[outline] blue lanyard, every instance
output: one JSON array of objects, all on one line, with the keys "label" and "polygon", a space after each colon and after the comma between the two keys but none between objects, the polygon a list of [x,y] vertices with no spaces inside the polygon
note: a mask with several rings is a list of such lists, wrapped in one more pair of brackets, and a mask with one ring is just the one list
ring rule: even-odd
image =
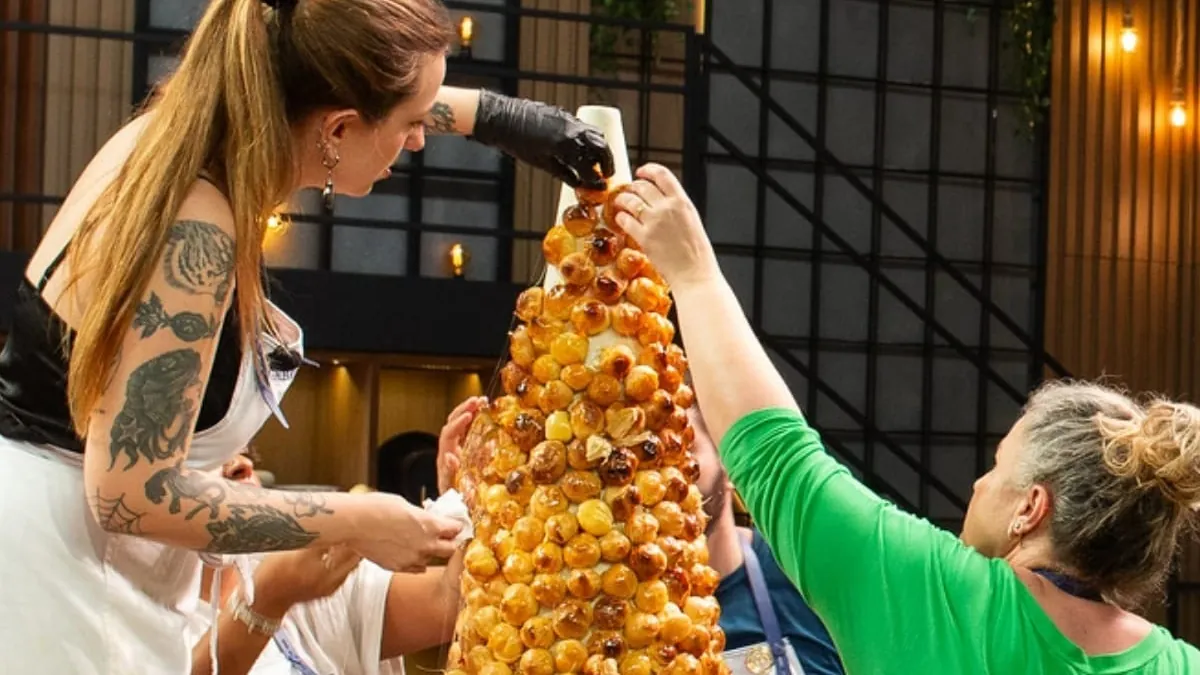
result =
[{"label": "blue lanyard", "polygon": [[1101,593],[1091,586],[1074,577],[1047,569],[1039,568],[1031,570],[1049,581],[1062,591],[1075,597],[1096,602],[1104,602]]},{"label": "blue lanyard", "polygon": [[775,675],[804,675],[804,670],[802,666],[794,673],[788,658],[783,635],[764,575],[759,560],[752,547],[752,543],[744,538],[740,534],[736,535],[742,547],[745,568],[754,601],[775,666]]},{"label": "blue lanyard", "polygon": [[292,666],[294,670],[302,675],[318,675],[315,671],[306,664],[290,644],[284,635],[282,628],[274,634],[273,639],[275,643],[285,658]]}]

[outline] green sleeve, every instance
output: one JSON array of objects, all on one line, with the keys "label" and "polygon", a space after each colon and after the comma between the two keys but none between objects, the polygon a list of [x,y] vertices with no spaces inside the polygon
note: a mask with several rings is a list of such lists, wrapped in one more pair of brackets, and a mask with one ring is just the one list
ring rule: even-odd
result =
[{"label": "green sleeve", "polygon": [[840,651],[848,672],[891,672],[897,663],[905,663],[904,672],[984,672],[975,660],[989,637],[989,616],[1012,609],[1014,576],[960,543],[954,536],[895,508],[864,487],[839,463],[825,452],[820,438],[799,413],[781,408],[751,412],[732,426],[721,443],[721,456],[732,480],[783,569],[824,622]]}]

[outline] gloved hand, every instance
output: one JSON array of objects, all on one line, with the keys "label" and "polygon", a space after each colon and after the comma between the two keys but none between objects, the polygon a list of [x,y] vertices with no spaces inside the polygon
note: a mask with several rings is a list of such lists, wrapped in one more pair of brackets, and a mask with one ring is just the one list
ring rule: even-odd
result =
[{"label": "gloved hand", "polygon": [[[560,108],[543,103],[501,95],[485,89],[481,91],[473,137],[477,142],[494,147],[515,158],[550,173],[573,188],[604,189],[604,179],[612,175],[614,168],[613,157],[602,132]],[[598,164],[601,174],[595,172]]]}]

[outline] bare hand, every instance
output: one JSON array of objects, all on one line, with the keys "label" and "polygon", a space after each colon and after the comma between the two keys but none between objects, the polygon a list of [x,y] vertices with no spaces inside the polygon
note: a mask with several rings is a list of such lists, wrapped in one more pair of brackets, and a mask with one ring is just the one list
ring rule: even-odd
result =
[{"label": "bare hand", "polygon": [[639,168],[629,190],[617,196],[613,203],[622,211],[616,215],[616,223],[637,241],[669,285],[678,287],[688,283],[710,279],[719,275],[719,267],[699,214],[675,176],[663,166],[651,163]]},{"label": "bare hand", "polygon": [[328,548],[314,548],[267,554],[255,573],[256,585],[260,588],[255,604],[280,605],[285,610],[292,605],[307,602],[328,596],[340,588],[349,574],[358,566],[362,559],[358,553],[348,547],[336,545]]},{"label": "bare hand", "polygon": [[409,573],[423,572],[428,565],[449,559],[457,549],[454,539],[464,527],[461,522],[432,514],[412,505],[401,497],[384,493],[373,493],[362,498],[371,501],[369,517],[365,519],[363,532],[353,540],[353,548],[365,558],[390,571]]},{"label": "bare hand", "polygon": [[472,397],[459,404],[450,414],[445,425],[440,432],[437,460],[438,490],[441,495],[453,487],[458,472],[461,466],[461,445],[479,410],[487,405],[487,399],[483,397]]}]

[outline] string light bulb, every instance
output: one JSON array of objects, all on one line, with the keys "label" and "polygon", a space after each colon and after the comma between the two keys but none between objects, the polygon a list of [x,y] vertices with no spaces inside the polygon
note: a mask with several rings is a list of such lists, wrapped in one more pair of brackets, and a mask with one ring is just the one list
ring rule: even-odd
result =
[{"label": "string light bulb", "polygon": [[465,274],[465,267],[470,258],[469,253],[461,243],[454,243],[449,250],[449,260],[452,273],[455,278],[463,278]]},{"label": "string light bulb", "polygon": [[1185,104],[1181,98],[1178,98],[1172,102],[1169,113],[1169,120],[1171,125],[1178,128],[1186,126],[1188,117]]},{"label": "string light bulb", "polygon": [[464,15],[459,22],[457,28],[461,51],[464,56],[470,56],[472,46],[474,29],[474,23],[473,18],[469,15]]},{"label": "string light bulb", "polygon": [[1134,22],[1131,4],[1126,0],[1124,7],[1122,19],[1122,29],[1120,35],[1120,44],[1123,51],[1127,53],[1131,53],[1135,51],[1138,45],[1139,37]]},{"label": "string light bulb", "polygon": [[1132,26],[1130,20],[1130,25],[1126,25],[1122,30],[1120,38],[1121,46],[1124,52],[1131,53],[1136,50],[1138,43],[1138,35],[1135,27]]},{"label": "string light bulb", "polygon": [[1175,31],[1175,49],[1173,69],[1173,78],[1172,96],[1168,119],[1171,126],[1178,128],[1184,127],[1187,123],[1187,112],[1185,104],[1183,72],[1184,58],[1184,0],[1177,0],[1174,7]]}]

